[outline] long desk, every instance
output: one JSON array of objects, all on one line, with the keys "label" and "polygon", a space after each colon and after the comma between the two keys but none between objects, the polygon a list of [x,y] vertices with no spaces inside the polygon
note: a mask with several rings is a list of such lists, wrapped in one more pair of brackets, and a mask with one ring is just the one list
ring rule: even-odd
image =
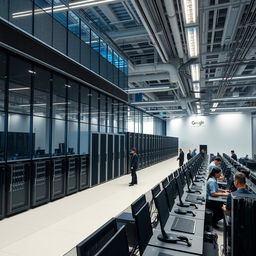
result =
[{"label": "long desk", "polygon": [[143,256],[191,256],[191,254],[190,253],[186,253],[172,250],[164,249],[149,245],[146,249],[143,254]]}]

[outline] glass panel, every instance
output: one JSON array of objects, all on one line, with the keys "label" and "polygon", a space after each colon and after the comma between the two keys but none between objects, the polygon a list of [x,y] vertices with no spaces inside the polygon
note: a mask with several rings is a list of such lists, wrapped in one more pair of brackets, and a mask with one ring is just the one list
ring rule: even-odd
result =
[{"label": "glass panel", "polygon": [[105,95],[101,95],[100,104],[100,127],[101,125],[100,130],[102,132],[106,132],[106,112],[107,114],[106,109],[106,97]]},{"label": "glass panel", "polygon": [[[28,159],[30,156],[30,149],[29,145],[30,139],[30,117],[27,115],[15,114],[9,113],[8,118],[8,144],[7,155],[9,160],[24,159]],[[33,142],[34,140],[34,133],[33,135]],[[34,145],[32,147],[34,150]]]},{"label": "glass panel", "polygon": [[110,63],[112,64],[113,60],[113,52],[112,48],[108,46],[108,58],[107,58]]},{"label": "glass panel", "polygon": [[68,120],[77,121],[78,121],[78,94],[79,86],[77,83],[70,81],[68,85],[67,84],[68,94],[68,111],[67,116]]},{"label": "glass panel", "polygon": [[96,35],[92,30],[91,32],[91,45],[92,49],[93,49],[98,52],[99,52],[99,39],[98,35]]},{"label": "glass panel", "polygon": [[133,108],[129,106],[128,109],[128,132],[134,132],[134,127],[135,123],[134,116],[134,108]]},{"label": "glass panel", "polygon": [[37,116],[34,116],[33,119],[33,135],[35,138],[35,146],[33,152],[33,158],[37,158],[50,156],[49,155],[49,142],[50,134],[49,136],[50,128],[50,119]]},{"label": "glass panel", "polygon": [[34,14],[35,12],[34,19],[34,35],[38,38],[42,40],[44,42],[50,45],[52,44],[52,16],[51,18],[52,12],[52,1],[42,0],[34,0],[35,4],[35,9]]},{"label": "glass panel", "polygon": [[65,97],[66,93],[66,85],[67,87],[66,81],[67,80],[62,77],[57,75],[54,75],[53,78],[53,118],[64,119],[65,119],[66,101]]},{"label": "glass panel", "polygon": [[101,38],[100,43],[100,53],[102,57],[107,58],[107,45]]},{"label": "glass panel", "polygon": [[33,115],[35,115],[45,117],[50,117],[50,84],[51,76],[50,72],[40,67],[36,66],[34,70],[35,70],[36,73],[34,77],[34,94],[33,111]]},{"label": "glass panel", "polygon": [[88,123],[89,121],[89,89],[85,87],[81,86],[81,103],[80,118],[81,122],[83,122]]},{"label": "glass panel", "polygon": [[78,122],[70,122],[69,120],[67,129],[68,127],[67,144],[67,153],[68,155],[73,154],[77,154],[78,152]]},{"label": "glass panel", "polygon": [[8,2],[10,1],[6,0],[0,0],[0,7],[1,5],[0,12],[0,16],[6,19],[7,21],[8,17]]},{"label": "glass panel", "polygon": [[108,111],[107,120],[108,132],[111,133],[113,132],[113,109],[112,98],[108,97]]},{"label": "glass panel", "polygon": [[119,103],[119,132],[124,132],[124,112],[123,103]]},{"label": "glass panel", "polygon": [[13,0],[9,2],[10,6],[9,13],[10,21],[17,26],[22,29],[29,33],[32,33],[32,10],[33,2],[30,0]]},{"label": "glass panel", "polygon": [[124,109],[123,107],[124,111],[124,131],[127,132],[128,130],[128,107],[125,103],[124,105]]},{"label": "glass panel", "polygon": [[98,106],[98,98],[99,96],[97,92],[93,90],[91,90],[91,123],[97,125],[98,125],[99,121],[98,123],[98,111],[99,113]]},{"label": "glass panel", "polygon": [[56,20],[64,26],[67,27],[67,7],[61,2],[63,1],[58,0],[54,0],[53,3],[53,16],[55,20]]},{"label": "glass panel", "polygon": [[82,20],[81,22],[81,40],[85,42],[85,43],[89,45],[90,43],[90,29]]},{"label": "glass panel", "polygon": [[6,55],[2,52],[0,52],[0,110],[4,110],[5,91],[5,86],[6,70],[7,65],[6,60]]},{"label": "glass panel", "polygon": [[122,57],[119,57],[119,70],[123,72],[124,66],[124,61]]},{"label": "glass panel", "polygon": [[5,142],[5,136],[4,132],[5,120],[5,113],[1,112],[0,113],[0,162],[4,161],[4,154],[5,146],[4,148]]},{"label": "glass panel", "polygon": [[55,156],[64,155],[66,154],[65,143],[65,121],[63,120],[53,119],[52,122],[52,155]]},{"label": "glass panel", "polygon": [[113,103],[113,127],[116,128],[118,127],[118,105],[119,105],[118,101],[114,100]]},{"label": "glass panel", "polygon": [[80,154],[88,154],[89,152],[89,125],[85,123],[80,123]]},{"label": "glass panel", "polygon": [[35,74],[35,73],[31,68],[31,67],[30,63],[24,61],[18,58],[14,57],[10,56],[9,85],[9,111],[11,112],[22,113],[30,114],[30,110],[31,80],[31,75]]},{"label": "glass panel", "polygon": [[114,62],[113,63],[116,68],[120,67],[119,66],[119,60],[118,55],[115,51],[114,54],[114,61],[113,59]]},{"label": "glass panel", "polygon": [[72,32],[78,37],[80,38],[80,33],[79,18],[71,11],[69,11],[68,20],[68,29]]}]

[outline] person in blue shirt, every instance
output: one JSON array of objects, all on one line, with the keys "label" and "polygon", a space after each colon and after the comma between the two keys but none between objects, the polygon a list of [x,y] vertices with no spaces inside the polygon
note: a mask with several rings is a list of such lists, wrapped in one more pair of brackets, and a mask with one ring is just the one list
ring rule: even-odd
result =
[{"label": "person in blue shirt", "polygon": [[[244,173],[238,172],[237,172],[234,177],[234,184],[237,190],[231,193],[234,195],[237,194],[251,194],[251,192],[246,189],[246,177]],[[231,216],[231,211],[232,207],[231,202],[231,194],[229,194],[227,198],[226,207],[224,204],[222,208],[225,214],[229,216]]]},{"label": "person in blue shirt", "polygon": [[226,196],[230,193],[229,192],[228,190],[220,189],[218,186],[217,180],[222,176],[221,169],[216,167],[214,167],[211,171],[208,176],[206,187],[207,193],[206,207],[211,210],[212,210],[213,214],[213,226],[217,226],[218,221],[222,219],[223,217],[222,205],[224,205],[221,202],[210,200],[209,199],[210,196],[214,197],[215,196]]},{"label": "person in blue shirt", "polygon": [[198,149],[195,148],[192,152],[191,154],[192,156],[193,157],[197,155],[196,150]]}]

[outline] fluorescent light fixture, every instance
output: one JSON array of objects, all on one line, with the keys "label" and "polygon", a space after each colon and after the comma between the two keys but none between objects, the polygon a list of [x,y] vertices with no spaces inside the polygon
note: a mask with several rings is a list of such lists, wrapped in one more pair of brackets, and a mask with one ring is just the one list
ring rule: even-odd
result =
[{"label": "fluorescent light fixture", "polygon": [[194,94],[195,98],[200,98],[200,83],[193,83],[193,90],[195,93]]},{"label": "fluorescent light fixture", "polygon": [[210,78],[206,80],[209,81],[211,82],[214,81],[229,80],[235,80],[248,79],[252,79],[256,78],[256,75],[251,75],[249,76],[235,76],[231,78],[232,77],[226,78]]},{"label": "fluorescent light fixture", "polygon": [[36,74],[36,72],[32,70],[28,70],[28,72],[32,74]]},{"label": "fluorescent light fixture", "polygon": [[213,108],[217,108],[217,107],[219,103],[213,103],[213,107],[212,105]]},{"label": "fluorescent light fixture", "polygon": [[200,109],[200,105],[196,105],[197,109]]},{"label": "fluorescent light fixture", "polygon": [[193,82],[201,80],[200,79],[200,73],[199,64],[191,64],[190,67],[191,71],[192,79]]},{"label": "fluorescent light fixture", "polygon": [[[241,111],[244,110],[255,110],[256,108],[256,106],[242,107],[238,107],[240,106],[236,107],[232,107],[218,108],[217,109],[217,110],[241,110]],[[216,109],[215,110],[214,109],[214,108],[211,108],[211,112],[212,111],[215,111]]]},{"label": "fluorescent light fixture", "polygon": [[[33,104],[33,106],[46,106],[46,104],[44,103],[37,103]],[[32,105],[30,104],[22,104],[24,105],[19,105],[17,106],[24,107],[29,107]]]},{"label": "fluorescent light fixture", "polygon": [[65,84],[65,87],[71,88],[71,85]]},{"label": "fluorescent light fixture", "polygon": [[199,52],[198,45],[198,29],[195,27],[191,27],[193,28],[187,28],[187,38],[188,48],[189,56],[192,57],[197,57]]},{"label": "fluorescent light fixture", "polygon": [[194,93],[195,98],[200,98],[200,93]]},{"label": "fluorescent light fixture", "polygon": [[199,108],[197,111],[198,114],[201,114],[201,110]]},{"label": "fluorescent light fixture", "polygon": [[9,91],[13,91],[26,90],[30,90],[30,87],[21,87],[19,88],[10,88]]},{"label": "fluorescent light fixture", "polygon": [[[53,105],[65,105],[67,103],[65,102],[56,102],[58,103],[53,103]],[[69,101],[67,104],[71,104]]]},{"label": "fluorescent light fixture", "polygon": [[185,20],[186,24],[192,24],[196,22],[197,16],[196,2],[198,1],[195,0],[183,0],[184,12],[185,16]]}]

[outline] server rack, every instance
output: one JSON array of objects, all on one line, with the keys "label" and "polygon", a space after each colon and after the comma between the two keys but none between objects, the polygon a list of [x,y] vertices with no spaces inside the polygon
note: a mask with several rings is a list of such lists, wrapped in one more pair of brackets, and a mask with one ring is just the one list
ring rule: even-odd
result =
[{"label": "server rack", "polygon": [[99,176],[99,168],[100,164],[99,157],[99,144],[100,140],[99,135],[98,133],[92,133],[91,138],[91,148],[90,153],[91,151],[90,157],[91,155],[90,164],[90,186],[92,186],[98,184]]},{"label": "server rack", "polygon": [[114,162],[113,164],[114,159],[113,150],[114,149],[113,138],[114,135],[112,134],[108,134],[107,137],[108,138],[107,141],[107,147],[108,151],[107,156],[107,180],[109,180],[113,179],[113,172],[114,170],[113,171]]},{"label": "server rack", "polygon": [[77,157],[67,157],[66,162],[66,194],[68,195],[77,192],[79,187],[79,158]]},{"label": "server rack", "polygon": [[51,200],[55,200],[61,198],[65,196],[66,178],[65,158],[64,157],[60,157],[58,158],[54,158],[52,159],[51,168]]},{"label": "server rack", "polygon": [[82,190],[89,187],[89,155],[83,155],[85,156],[80,156],[79,163],[79,190]]},{"label": "server rack", "polygon": [[119,161],[120,163],[120,156],[119,139],[119,135],[114,135],[114,178],[118,177],[119,175],[120,177],[120,171],[119,169],[120,165]]},{"label": "server rack", "polygon": [[29,209],[30,205],[30,172],[29,172],[31,163],[29,162],[25,162],[19,161],[21,162],[17,162],[11,163],[7,165],[6,182],[6,215],[9,216],[22,211]]},{"label": "server rack", "polygon": [[5,169],[5,165],[3,164],[4,165],[0,165],[0,219],[4,218],[5,214],[5,176],[6,172]]},{"label": "server rack", "polygon": [[107,171],[107,135],[105,134],[100,134],[100,172],[99,183],[102,183],[106,181]]},{"label": "server rack", "polygon": [[49,159],[45,160],[37,160],[33,161],[32,167],[31,172],[32,170],[31,177],[31,206],[34,207],[41,205],[50,201],[50,168],[51,164]]},{"label": "server rack", "polygon": [[124,175],[126,172],[126,160],[125,162],[126,157],[125,144],[125,137],[124,135],[120,135],[120,176]]}]

